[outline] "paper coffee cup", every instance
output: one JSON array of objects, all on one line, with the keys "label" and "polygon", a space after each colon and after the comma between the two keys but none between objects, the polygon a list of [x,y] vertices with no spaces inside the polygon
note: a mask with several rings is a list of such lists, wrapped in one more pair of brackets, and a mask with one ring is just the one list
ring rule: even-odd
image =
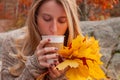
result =
[{"label": "paper coffee cup", "polygon": [[[43,34],[42,39],[50,39],[50,43],[46,44],[45,47],[57,47],[59,49],[63,46],[64,42],[64,36],[62,35],[44,35]],[[54,63],[54,60],[56,59],[51,59],[46,62],[50,63]],[[50,54],[52,53],[47,53]]]}]

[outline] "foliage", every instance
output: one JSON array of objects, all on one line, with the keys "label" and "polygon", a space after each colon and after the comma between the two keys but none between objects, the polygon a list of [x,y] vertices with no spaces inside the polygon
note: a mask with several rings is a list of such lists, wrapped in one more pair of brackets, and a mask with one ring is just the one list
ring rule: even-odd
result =
[{"label": "foliage", "polygon": [[18,0],[18,4],[17,7],[18,5],[17,12],[19,14],[15,15],[17,16],[15,24],[15,26],[22,26],[20,27],[24,26],[24,25],[26,21],[27,16],[31,5],[33,1],[34,0]]},{"label": "foliage", "polygon": [[[77,0],[78,5],[84,4],[85,5],[84,6],[88,7],[86,8],[81,9],[81,7],[79,8],[83,11],[80,13],[84,14],[80,16],[83,17],[84,19],[85,20],[101,20],[106,19],[110,17],[110,13],[109,10],[115,8],[113,7],[119,3],[119,0]],[[21,15],[26,18],[27,17],[26,13],[27,14],[29,9],[31,5],[34,0],[18,0],[19,2],[18,14],[19,13],[21,13],[17,15],[21,16]],[[84,18],[87,17],[87,19]],[[85,4],[83,3],[87,3]],[[85,12],[86,11],[88,12]]]},{"label": "foliage", "polygon": [[30,7],[33,1],[34,0],[18,0],[19,5],[18,6],[18,10],[19,14],[17,15],[21,15],[26,17],[28,13]]},{"label": "foliage", "polygon": [[5,7],[3,6],[5,6],[3,2],[0,2],[0,19],[9,19],[7,18],[11,19],[12,17],[9,12],[4,13],[5,11]]},{"label": "foliage", "polygon": [[79,2],[80,6],[81,4],[83,5],[81,6],[80,7],[81,11],[81,12],[83,15],[81,16],[85,16],[83,18],[87,17],[87,19],[82,19],[85,20],[99,20],[106,19],[110,17],[110,10],[114,8],[115,5],[119,4],[119,0],[76,0]]},{"label": "foliage", "polygon": [[92,4],[96,7],[99,7],[103,9],[103,10],[106,9],[112,9],[115,4],[118,4],[119,0],[88,0],[88,4]]},{"label": "foliage", "polygon": [[[11,18],[13,22],[11,26],[8,26],[8,29],[4,31],[11,30],[22,27],[25,25],[26,20],[29,9],[33,1],[34,0],[16,0],[16,4],[13,4],[14,8],[10,11],[5,11],[10,9],[8,9],[8,6],[6,9],[6,5],[7,3],[6,4],[4,0],[1,0],[0,3],[0,12],[1,10],[0,15],[0,19],[6,19],[11,20]],[[10,14],[11,11],[15,12],[12,14]],[[6,0],[6,2],[8,1]],[[7,25],[6,26],[7,28]]]},{"label": "foliage", "polygon": [[90,80],[94,79],[97,80],[105,78],[105,74],[104,73],[100,67],[100,66],[102,63],[100,59],[101,58],[100,49],[99,45],[97,40],[94,39],[94,37],[90,37],[90,38],[86,36],[84,37],[79,35],[79,36],[76,37],[68,47],[64,46],[59,50],[59,54],[66,59],[56,67],[60,70],[62,70],[69,66],[70,67],[66,73],[66,77],[67,76],[69,80],[75,80],[73,79],[80,80]]}]

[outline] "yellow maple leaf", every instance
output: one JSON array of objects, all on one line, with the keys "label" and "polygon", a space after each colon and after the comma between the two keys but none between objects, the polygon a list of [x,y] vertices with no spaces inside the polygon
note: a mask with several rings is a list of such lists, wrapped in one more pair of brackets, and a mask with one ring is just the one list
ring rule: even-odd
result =
[{"label": "yellow maple leaf", "polygon": [[60,70],[62,70],[66,68],[67,67],[76,68],[80,65],[79,64],[77,61],[73,60],[65,60],[65,61],[58,65],[57,68]]},{"label": "yellow maple leaf", "polygon": [[67,78],[70,80],[84,80],[101,79],[105,78],[105,75],[100,66],[102,63],[101,59],[100,61],[101,56],[99,44],[97,40],[96,41],[94,37],[90,37],[86,36],[85,37],[78,35],[75,39],[74,38],[72,42],[69,46],[65,47],[65,46],[61,49],[59,50],[59,54],[65,58],[65,61],[61,63],[56,67],[61,70],[61,69],[65,69],[68,65],[70,67],[68,71],[66,73]]},{"label": "yellow maple leaf", "polygon": [[92,77],[96,79],[105,78],[105,75],[100,66],[101,65],[98,65],[95,61],[94,63],[91,61],[87,61],[89,68],[89,72]]}]

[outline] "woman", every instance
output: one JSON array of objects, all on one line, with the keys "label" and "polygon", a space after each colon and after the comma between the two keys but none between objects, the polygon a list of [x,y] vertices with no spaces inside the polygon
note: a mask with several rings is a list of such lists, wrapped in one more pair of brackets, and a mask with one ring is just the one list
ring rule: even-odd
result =
[{"label": "woman", "polygon": [[[3,54],[3,58],[2,60],[3,62],[1,74],[2,80],[34,80],[41,77],[42,76],[42,80],[65,80],[67,79],[64,74],[66,70],[63,70],[61,71],[55,68],[56,65],[60,63],[59,62],[51,64],[50,64],[45,61],[50,59],[57,58],[58,58],[58,55],[55,54],[56,53],[58,49],[55,47],[44,47],[45,45],[46,44],[50,42],[50,39],[44,40],[42,40],[41,36],[44,35],[65,35],[65,38],[64,45],[67,46],[71,43],[72,39],[74,39],[78,34],[82,35],[79,29],[79,26],[78,11],[77,7],[76,2],[75,0],[37,0],[31,8],[31,9],[29,13],[27,22],[28,24],[28,34],[25,39],[26,41],[24,46],[21,52],[20,53],[16,51],[12,51],[12,53],[16,54],[17,52],[17,59],[16,56],[9,55],[8,53],[10,53],[9,51],[5,51]],[[48,52],[52,52],[53,54],[45,55],[46,53],[50,53]],[[5,44],[9,42],[10,41],[6,41],[2,44],[6,45]],[[45,74],[44,76],[41,75]],[[15,49],[16,48],[12,49],[15,50]],[[9,47],[12,48],[14,47]],[[47,74],[46,72],[47,70]]]}]

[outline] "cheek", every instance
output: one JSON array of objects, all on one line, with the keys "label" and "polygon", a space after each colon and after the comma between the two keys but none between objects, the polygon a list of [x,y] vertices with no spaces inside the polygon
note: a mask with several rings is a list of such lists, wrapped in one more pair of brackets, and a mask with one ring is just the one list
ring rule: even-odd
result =
[{"label": "cheek", "polygon": [[48,26],[44,21],[40,20],[38,22],[38,27],[41,34],[45,34],[48,33]]},{"label": "cheek", "polygon": [[59,27],[58,31],[60,35],[61,34],[64,35],[68,27],[67,26],[66,24],[65,26]]}]

